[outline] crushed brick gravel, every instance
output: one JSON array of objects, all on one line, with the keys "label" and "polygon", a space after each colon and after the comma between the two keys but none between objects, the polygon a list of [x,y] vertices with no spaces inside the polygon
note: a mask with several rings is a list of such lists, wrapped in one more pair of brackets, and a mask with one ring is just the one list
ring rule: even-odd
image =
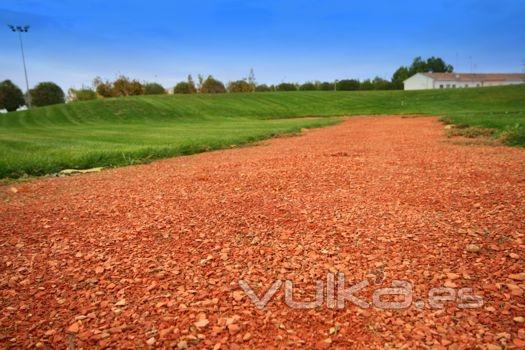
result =
[{"label": "crushed brick gravel", "polygon": [[[333,127],[307,131],[301,136],[275,139],[250,147],[206,153],[96,173],[13,184],[0,188],[0,348],[212,348],[452,348],[523,348],[525,344],[525,150],[509,147],[454,144],[445,138],[442,125],[435,118],[357,117]],[[260,297],[277,280],[293,280],[295,300],[313,300],[316,280],[326,281],[327,272],[344,272],[347,285],[367,280],[368,286],[354,295],[372,304],[374,290],[390,287],[395,279],[411,283],[414,301],[406,309],[361,308],[348,302],[343,309],[329,308],[326,302],[314,309],[293,309],[286,305],[282,286],[263,309],[258,309],[238,284],[245,279]],[[446,286],[456,291],[467,287],[484,301],[480,308],[459,308],[457,299],[443,303],[444,308],[432,308],[427,300],[430,288]]]}]

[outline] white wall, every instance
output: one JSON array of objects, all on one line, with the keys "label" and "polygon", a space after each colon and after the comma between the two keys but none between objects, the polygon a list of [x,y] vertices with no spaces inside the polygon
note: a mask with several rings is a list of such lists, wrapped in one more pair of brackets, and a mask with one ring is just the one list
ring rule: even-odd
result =
[{"label": "white wall", "polygon": [[514,81],[496,82],[484,82],[482,86],[493,86],[510,85],[525,84],[525,80],[521,81]]},{"label": "white wall", "polygon": [[435,88],[437,89],[444,88],[444,89],[449,88],[458,88],[475,87],[479,87],[483,86],[481,81],[477,82],[467,82],[447,81],[440,81],[436,80],[434,83]]},{"label": "white wall", "polygon": [[415,90],[432,89],[434,88],[433,79],[430,78],[422,74],[418,73],[404,81],[404,90]]},{"label": "white wall", "polygon": [[444,88],[442,89],[453,88],[465,88],[476,87],[495,86],[525,84],[525,80],[521,81],[489,81],[491,82],[477,81],[462,82],[452,81],[443,81],[435,80],[424,75],[420,73],[418,73],[404,81],[404,90],[414,90],[437,89]]}]

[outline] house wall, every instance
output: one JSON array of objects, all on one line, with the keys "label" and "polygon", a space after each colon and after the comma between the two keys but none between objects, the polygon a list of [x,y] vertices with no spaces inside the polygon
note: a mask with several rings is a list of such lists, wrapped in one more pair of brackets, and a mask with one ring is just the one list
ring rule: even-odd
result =
[{"label": "house wall", "polygon": [[463,88],[480,87],[497,86],[510,85],[525,84],[525,80],[507,81],[470,81],[466,82],[450,81],[445,81],[435,80],[422,74],[418,73],[404,81],[404,90],[418,90],[448,88]]},{"label": "house wall", "polygon": [[480,87],[484,85],[481,81],[471,82],[467,82],[447,81],[437,81],[437,79],[434,83],[434,88],[438,89],[443,88],[457,88],[476,87]]},{"label": "house wall", "polygon": [[493,82],[485,82],[484,81],[483,86],[497,86],[508,85],[512,85],[525,84],[525,80],[521,80],[523,81],[511,81]]},{"label": "house wall", "polygon": [[478,87],[499,86],[510,85],[525,84],[525,80],[521,81],[488,81],[490,82],[484,81],[467,82],[447,81],[437,81],[437,79],[434,83],[434,88],[438,89],[441,88],[459,88]]},{"label": "house wall", "polygon": [[404,81],[404,90],[414,90],[433,89],[434,87],[433,83],[433,79],[419,73],[417,74],[416,74]]}]

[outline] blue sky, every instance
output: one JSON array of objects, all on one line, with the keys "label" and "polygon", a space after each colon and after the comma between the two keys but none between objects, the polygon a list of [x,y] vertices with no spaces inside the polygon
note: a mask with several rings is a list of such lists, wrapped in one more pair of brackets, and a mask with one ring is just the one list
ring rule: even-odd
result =
[{"label": "blue sky", "polygon": [[8,78],[21,86],[24,82],[17,36],[8,30],[7,24],[31,24],[31,31],[24,36],[30,85],[43,81],[55,81],[65,88],[89,85],[94,77],[113,78],[119,73],[147,81],[157,81],[170,87],[190,74],[212,74],[225,82],[247,76],[250,68],[254,68],[257,81],[263,83],[298,82],[347,78],[390,77],[398,66],[409,64],[415,56],[440,56],[456,67],[456,71],[503,72],[522,72],[525,62],[525,0],[460,0],[408,1],[376,0],[361,1],[325,0],[214,0],[180,1],[62,0],[0,0],[0,7],[0,72],[0,80]]}]

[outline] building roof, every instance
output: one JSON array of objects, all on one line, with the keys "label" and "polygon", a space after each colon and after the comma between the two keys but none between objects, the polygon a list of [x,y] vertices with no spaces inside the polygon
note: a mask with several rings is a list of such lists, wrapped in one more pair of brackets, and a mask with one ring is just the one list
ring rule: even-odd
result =
[{"label": "building roof", "polygon": [[455,73],[420,73],[426,76],[435,80],[446,81],[468,82],[491,81],[518,81],[525,80],[525,74],[517,73]]}]

